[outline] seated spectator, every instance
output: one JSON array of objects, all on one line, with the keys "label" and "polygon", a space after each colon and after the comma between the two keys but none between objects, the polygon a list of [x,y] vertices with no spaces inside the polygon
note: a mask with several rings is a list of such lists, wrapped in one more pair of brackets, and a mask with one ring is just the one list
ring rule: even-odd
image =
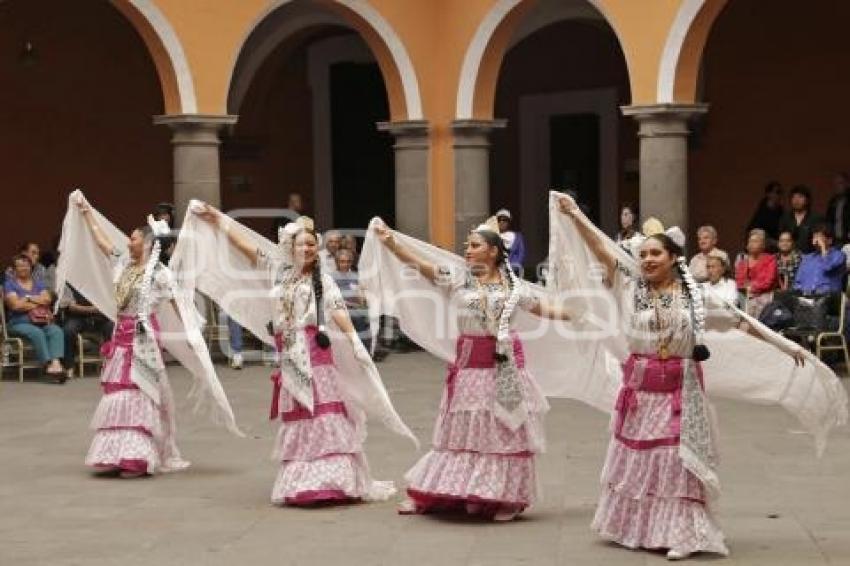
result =
[{"label": "seated spectator", "polygon": [[511,229],[512,217],[510,212],[506,209],[500,209],[496,214],[501,237],[508,252],[508,264],[513,268],[516,273],[521,275],[526,255],[526,251],[524,239],[521,233]]},{"label": "seated spectator", "polygon": [[62,330],[57,325],[52,323],[52,317],[50,309],[52,298],[42,281],[32,278],[32,261],[28,255],[20,254],[13,259],[13,274],[6,278],[4,285],[4,301],[9,313],[7,321],[9,333],[26,338],[31,343],[40,362],[44,364],[46,373],[58,383],[64,383],[66,378],[60,361],[64,354],[64,343]]},{"label": "seated spectator", "polygon": [[826,224],[820,224],[814,230],[812,238],[812,245],[815,251],[805,254],[802,258],[794,283],[794,289],[806,295],[816,295],[843,291],[843,282],[846,271],[846,255],[834,246],[834,235],[831,227]]},{"label": "seated spectator", "polygon": [[337,267],[335,259],[335,255],[340,249],[342,238],[341,234],[335,230],[330,230],[324,234],[323,248],[319,252],[319,256],[321,263],[321,268],[324,273],[330,274],[336,271]]},{"label": "seated spectator", "polygon": [[[39,244],[32,242],[26,242],[18,248],[17,253],[19,255],[24,255],[29,258],[32,266],[32,275],[33,279],[45,282],[46,268],[39,262],[41,254]],[[14,276],[14,266],[9,266],[6,270],[6,277],[9,278]]]},{"label": "seated spectator", "polygon": [[801,256],[795,245],[793,234],[786,230],[780,234],[777,242],[778,252],[776,255],[778,278],[778,288],[783,291],[792,289],[801,260]]},{"label": "seated spectator", "polygon": [[59,303],[63,313],[63,329],[65,341],[65,350],[64,363],[67,377],[72,377],[76,361],[77,347],[77,338],[81,333],[86,332],[97,334],[104,343],[111,338],[114,324],[75,289],[67,284]]},{"label": "seated spectator", "polygon": [[349,249],[343,248],[338,251],[335,258],[337,268],[331,273],[341,292],[354,327],[367,349],[370,350],[371,340],[369,333],[369,317],[365,298],[359,287],[359,278],[357,272],[353,271],[354,261],[354,255]]},{"label": "seated spectator", "polygon": [[708,277],[703,286],[722,299],[735,306],[738,304],[738,293],[735,281],[728,278],[728,264],[724,261],[722,257],[710,255],[706,261],[706,266]]},{"label": "seated spectator", "polygon": [[358,255],[358,244],[355,235],[348,234],[341,237],[340,245],[340,249],[346,249],[350,251],[353,255],[355,262]]},{"label": "seated spectator", "polygon": [[773,291],[776,285],[777,273],[776,261],[774,256],[765,252],[766,234],[762,229],[753,229],[749,235],[747,245],[747,253],[736,263],[736,284],[742,295],[742,303],[746,312],[757,319],[764,307],[773,300]]},{"label": "seated spectator", "polygon": [[794,237],[796,247],[802,254],[813,252],[812,239],[813,228],[822,222],[819,216],[811,210],[812,199],[810,189],[803,185],[798,185],[792,188],[790,196],[790,209],[783,214],[779,226],[779,232],[790,231]]},{"label": "seated spectator", "polygon": [[754,229],[760,229],[764,230],[769,240],[776,240],[779,235],[779,224],[784,211],[782,203],[783,199],[783,186],[777,181],[771,181],[765,186],[764,195],[750,221],[747,228],[747,233]]},{"label": "seated spectator", "polygon": [[229,363],[231,368],[235,370],[242,370],[244,365],[243,349],[244,345],[243,340],[243,330],[241,326],[237,321],[230,317],[222,310],[220,310],[220,319],[228,326],[228,337],[230,349],[230,359]]},{"label": "seated spectator", "polygon": [[716,247],[718,239],[716,229],[712,226],[706,225],[701,227],[697,231],[697,240],[699,252],[690,261],[689,268],[697,282],[704,282],[708,280],[708,276],[706,262],[711,255],[722,259],[726,265],[729,265],[729,258],[726,252]]}]

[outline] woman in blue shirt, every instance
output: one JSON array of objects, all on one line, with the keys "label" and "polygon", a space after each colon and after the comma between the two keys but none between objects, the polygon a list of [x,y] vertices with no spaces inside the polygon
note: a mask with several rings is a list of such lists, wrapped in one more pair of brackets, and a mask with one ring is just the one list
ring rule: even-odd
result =
[{"label": "woman in blue shirt", "polygon": [[55,379],[57,383],[64,383],[66,378],[60,361],[64,353],[64,337],[61,328],[51,322],[44,324],[34,324],[30,313],[39,307],[50,308],[52,297],[42,281],[32,277],[32,262],[28,256],[21,254],[13,259],[13,274],[4,282],[4,298],[8,314],[8,328],[10,333],[25,338],[31,343],[40,362],[44,364],[46,373]]}]

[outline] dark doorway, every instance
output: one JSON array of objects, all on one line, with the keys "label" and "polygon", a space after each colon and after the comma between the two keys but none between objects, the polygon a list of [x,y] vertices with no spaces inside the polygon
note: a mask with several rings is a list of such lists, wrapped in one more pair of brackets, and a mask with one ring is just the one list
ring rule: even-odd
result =
[{"label": "dark doorway", "polygon": [[586,213],[598,226],[600,206],[599,171],[600,158],[599,151],[599,117],[594,114],[553,115],[550,119],[550,176],[551,186],[563,189],[572,189],[577,192],[579,203],[586,206]]},{"label": "dark doorway", "polygon": [[365,228],[372,217],[379,215],[391,225],[395,222],[394,158],[391,138],[377,131],[376,123],[388,120],[389,112],[385,86],[377,64],[339,63],[331,66],[331,100],[332,158],[334,226],[338,228]]}]

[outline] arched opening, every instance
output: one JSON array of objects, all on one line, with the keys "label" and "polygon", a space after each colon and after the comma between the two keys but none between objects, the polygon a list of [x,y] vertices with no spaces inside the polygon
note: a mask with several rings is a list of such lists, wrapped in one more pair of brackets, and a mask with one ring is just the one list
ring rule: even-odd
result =
[{"label": "arched opening", "polygon": [[[228,96],[228,112],[240,116],[230,135],[224,138],[222,157],[222,203],[225,208],[278,208],[286,206],[287,196],[295,191],[305,197],[308,213],[315,217],[318,228],[364,228],[375,213],[393,223],[395,216],[395,192],[393,139],[377,129],[377,122],[421,117],[417,85],[410,66],[402,67],[406,57],[392,51],[383,40],[388,30],[377,31],[363,16],[331,3],[295,2],[280,5],[265,16],[246,39],[236,62]],[[268,234],[272,224],[268,219],[255,218],[249,221],[256,229]]]},{"label": "arched opening", "polygon": [[152,124],[152,117],[166,111],[162,82],[148,46],[132,22],[111,4],[96,0],[10,0],[0,3],[0,73],[4,87],[0,93],[0,122],[5,130],[0,143],[7,199],[0,213],[4,257],[8,257],[20,240],[33,239],[48,247],[58,233],[69,190],[82,187],[93,202],[124,229],[139,225],[155,203],[172,199],[170,133]]},{"label": "arched opening", "polygon": [[850,5],[841,2],[805,3],[784,0],[767,3],[751,0],[730,0],[711,26],[703,52],[701,71],[696,90],[699,100],[709,103],[709,110],[692,135],[690,157],[690,208],[694,227],[707,222],[717,226],[723,245],[734,250],[742,247],[744,231],[768,181],[777,180],[784,184],[786,199],[790,187],[801,183],[813,188],[815,211],[823,213],[833,192],[833,174],[850,169],[845,130],[850,124],[850,119],[845,110],[850,81],[840,70],[850,61],[850,47],[844,39],[844,24],[850,17]]},{"label": "arched opening", "polygon": [[[588,0],[541,0],[532,5],[516,7],[522,11],[510,34],[502,38],[506,43],[495,81],[493,99],[493,117],[507,119],[507,126],[491,136],[490,201],[493,211],[503,207],[511,210],[516,226],[524,233],[528,250],[526,265],[529,269],[544,259],[547,251],[547,193],[550,188],[574,188],[594,220],[610,232],[616,230],[618,203],[636,202],[638,197],[638,144],[635,125],[632,120],[622,117],[619,107],[630,102],[630,85],[626,60],[615,32],[601,12]],[[484,94],[476,93],[479,108],[483,108]],[[479,88],[488,82],[481,78]],[[503,32],[497,29],[494,38]]]}]

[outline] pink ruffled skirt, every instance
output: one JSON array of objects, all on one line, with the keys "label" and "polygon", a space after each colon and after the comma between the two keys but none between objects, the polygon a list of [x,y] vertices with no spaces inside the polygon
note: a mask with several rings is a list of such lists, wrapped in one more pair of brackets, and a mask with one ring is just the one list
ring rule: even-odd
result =
[{"label": "pink ruffled skirt", "polygon": [[[615,415],[614,434],[609,446],[601,476],[602,492],[592,525],[593,529],[602,536],[629,548],[672,549],[692,553],[701,551],[728,554],[723,534],[707,508],[705,488],[696,476],[685,468],[679,456],[679,420],[681,413],[681,366],[678,357],[664,361],[652,359],[646,371],[646,379],[653,380],[652,372],[662,369],[660,364],[666,364],[665,377],[674,380],[669,387],[657,384],[636,389],[633,384],[621,388]],[[625,380],[629,383],[634,366],[634,358],[626,365]]]},{"label": "pink ruffled skirt", "polygon": [[[281,422],[272,457],[281,463],[270,497],[274,504],[307,505],[325,502],[341,502],[357,500],[366,497],[370,486],[370,478],[366,460],[362,453],[363,434],[350,418],[338,388],[339,374],[334,364],[331,347],[324,351],[315,343],[316,327],[307,327],[305,331],[310,350],[313,385],[314,409],[312,413],[296,401],[286,389],[281,387],[280,372],[275,372],[272,376],[275,386],[272,412]],[[278,349],[282,345],[278,339]]]},{"label": "pink ruffled skirt", "polygon": [[492,336],[461,336],[458,341],[458,354],[455,364],[450,367],[433,436],[433,447],[406,474],[408,496],[413,500],[417,512],[459,510],[477,514],[492,515],[499,511],[520,512],[533,503],[538,492],[534,455],[545,450],[543,417],[549,406],[533,379],[525,369],[521,344],[517,339],[514,344],[520,382],[528,414],[524,423],[513,431],[496,418],[492,409],[496,401],[496,387],[494,362],[495,340]]},{"label": "pink ruffled skirt", "polygon": [[[131,376],[136,317],[120,316],[112,341],[105,344],[103,350],[106,360],[101,376],[102,397],[91,421],[91,426],[96,432],[85,460],[85,464],[101,472],[116,471],[153,474],[160,469],[165,458],[167,438],[170,433],[169,417],[164,406],[160,407],[133,383]],[[171,393],[167,380],[159,383],[163,398],[170,398]]]}]

